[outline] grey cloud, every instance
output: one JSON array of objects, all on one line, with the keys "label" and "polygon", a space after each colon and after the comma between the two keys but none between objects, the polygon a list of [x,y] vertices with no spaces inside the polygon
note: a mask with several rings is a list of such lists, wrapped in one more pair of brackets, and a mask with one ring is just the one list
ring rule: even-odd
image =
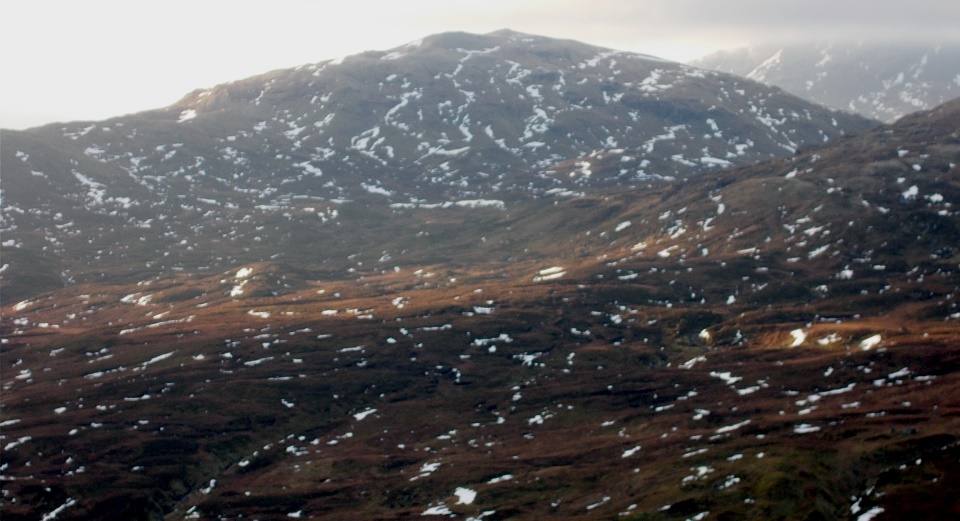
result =
[{"label": "grey cloud", "polygon": [[477,13],[479,20],[489,23],[499,19],[505,27],[510,25],[511,19],[534,29],[540,27],[551,28],[550,33],[585,34],[593,33],[618,40],[691,39],[745,42],[840,40],[858,40],[948,42],[960,42],[960,32],[955,21],[960,20],[960,3],[953,0],[915,0],[908,2],[889,0],[644,0],[592,0],[548,3],[550,9],[541,9],[535,15],[521,1],[516,9],[505,12]]},{"label": "grey cloud", "polygon": [[826,39],[925,40],[960,40],[957,22],[960,18],[960,2],[939,0],[920,0],[908,2],[888,0],[811,0],[801,1],[751,0],[717,1],[697,0],[680,0],[625,3],[611,0],[599,0],[600,11],[607,10],[627,15],[620,19],[648,20],[643,24],[645,30],[659,31],[665,36],[674,31],[702,31],[712,34],[728,35],[735,32],[749,40],[802,39]]}]

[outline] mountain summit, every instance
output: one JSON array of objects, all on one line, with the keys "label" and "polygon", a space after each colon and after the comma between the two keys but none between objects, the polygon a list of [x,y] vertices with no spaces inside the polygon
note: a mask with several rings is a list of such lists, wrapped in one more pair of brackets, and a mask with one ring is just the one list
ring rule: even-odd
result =
[{"label": "mountain summit", "polygon": [[[271,169],[289,178],[297,174],[323,172],[338,182],[321,193],[352,189],[359,182],[380,184],[410,197],[421,196],[416,189],[439,187],[449,196],[468,184],[477,193],[528,188],[531,180],[510,178],[502,172],[537,172],[563,160],[611,149],[628,151],[620,181],[655,175],[685,175],[704,165],[737,164],[788,154],[802,144],[821,143],[846,132],[861,130],[869,123],[843,114],[833,114],[757,84],[645,56],[504,30],[485,35],[449,33],[435,35],[388,51],[373,51],[195,92],[170,109],[164,116],[202,129],[225,114],[244,117],[236,131],[252,134],[233,145],[243,154],[282,152],[292,160],[270,162]],[[552,189],[568,180],[552,179],[534,183]],[[266,133],[271,146],[262,147]]]},{"label": "mountain summit", "polygon": [[[628,182],[651,176],[683,176],[705,166],[749,163],[788,154],[804,144],[820,143],[870,126],[867,120],[826,110],[757,83],[646,56],[508,31],[487,34],[441,33],[388,51],[374,51],[271,73],[191,93],[168,109],[112,120],[104,125],[55,125],[44,129],[45,136],[74,139],[82,150],[100,150],[94,155],[142,177],[151,176],[158,188],[170,182],[169,168],[199,173],[194,184],[223,188],[213,177],[251,183],[246,188],[264,188],[267,182],[284,180],[284,190],[336,198],[371,185],[396,193],[398,199],[422,197],[432,189],[448,197],[461,192],[485,193],[566,186],[572,183],[568,172],[533,180],[528,174],[544,171],[557,162],[605,150],[625,150],[622,172],[615,181]],[[179,135],[187,138],[177,157],[164,159]],[[250,170],[269,171],[273,179],[250,180]],[[103,131],[111,123],[122,123],[125,131]],[[144,150],[128,158],[131,147]],[[590,179],[589,184],[613,180]]]}]

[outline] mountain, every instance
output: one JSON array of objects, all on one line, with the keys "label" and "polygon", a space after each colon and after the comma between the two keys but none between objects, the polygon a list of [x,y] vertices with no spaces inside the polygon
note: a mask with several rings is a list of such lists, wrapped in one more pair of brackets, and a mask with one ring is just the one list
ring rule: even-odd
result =
[{"label": "mountain", "polygon": [[[128,272],[130,280],[157,269],[220,267],[290,255],[300,245],[340,243],[346,256],[367,248],[361,235],[334,233],[340,221],[373,205],[388,213],[399,207],[492,204],[531,197],[562,198],[596,186],[639,186],[652,181],[693,175],[702,170],[786,156],[803,145],[828,141],[875,125],[869,120],[819,107],[759,83],[641,55],[619,52],[574,42],[501,31],[485,35],[443,33],[388,51],[378,51],[271,73],[191,93],[172,107],[98,122],[57,124],[26,131],[3,131],[4,199],[2,215],[9,268],[2,281],[7,298],[19,300],[39,291]],[[617,164],[619,168],[594,172],[597,161]],[[103,262],[112,264],[111,275],[103,274]]]},{"label": "mountain", "polygon": [[866,117],[890,122],[909,113],[934,107],[960,95],[960,44],[935,45],[858,43],[824,43],[818,44],[763,45],[716,52],[691,62],[693,66],[735,74],[778,87],[812,102],[860,114]]},{"label": "mountain", "polygon": [[[90,124],[3,133],[3,301],[0,316],[0,444],[0,508],[5,519],[405,519],[436,515],[461,519],[862,519],[916,515],[950,519],[960,512],[953,488],[960,476],[959,252],[960,101],[802,147],[791,153],[739,167],[691,166],[687,173],[616,180],[632,150],[600,148],[527,170],[491,171],[465,187],[404,179],[390,169],[323,171],[315,183],[266,168],[295,153],[288,137],[243,135],[225,126],[247,113],[237,108],[204,119],[181,107]],[[219,152],[192,156],[208,144],[228,148],[236,178],[206,164],[228,162]],[[125,149],[97,137],[109,131],[141,144]],[[284,152],[261,152],[259,139],[285,143]],[[543,41],[512,36],[520,45]]]}]

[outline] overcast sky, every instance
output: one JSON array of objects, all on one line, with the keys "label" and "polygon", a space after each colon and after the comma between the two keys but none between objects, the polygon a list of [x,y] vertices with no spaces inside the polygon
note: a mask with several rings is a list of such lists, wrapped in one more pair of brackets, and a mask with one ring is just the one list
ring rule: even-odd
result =
[{"label": "overcast sky", "polygon": [[0,6],[0,71],[0,127],[25,128],[55,121],[96,120],[169,105],[190,91],[276,69],[311,63],[368,50],[389,49],[430,34],[448,31],[484,33],[504,28],[540,35],[573,39],[602,46],[648,54],[685,62],[713,51],[778,40],[871,39],[924,39],[939,43],[960,39],[960,0],[597,0],[272,0],[259,2],[208,0],[13,0]]}]

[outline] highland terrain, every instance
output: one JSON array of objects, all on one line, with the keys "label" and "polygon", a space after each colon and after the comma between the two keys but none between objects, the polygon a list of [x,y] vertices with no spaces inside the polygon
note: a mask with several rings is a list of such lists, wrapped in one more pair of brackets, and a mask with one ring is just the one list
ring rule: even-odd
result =
[{"label": "highland terrain", "polygon": [[2,319],[1,504],[4,519],[404,519],[436,516],[461,519],[897,519],[909,514],[949,520],[960,514],[954,488],[960,476],[959,223],[960,101],[885,124],[821,107],[748,79],[584,44],[503,31],[486,35],[442,34],[396,49],[279,71],[193,93],[172,107],[98,122],[69,123],[3,133]]}]

